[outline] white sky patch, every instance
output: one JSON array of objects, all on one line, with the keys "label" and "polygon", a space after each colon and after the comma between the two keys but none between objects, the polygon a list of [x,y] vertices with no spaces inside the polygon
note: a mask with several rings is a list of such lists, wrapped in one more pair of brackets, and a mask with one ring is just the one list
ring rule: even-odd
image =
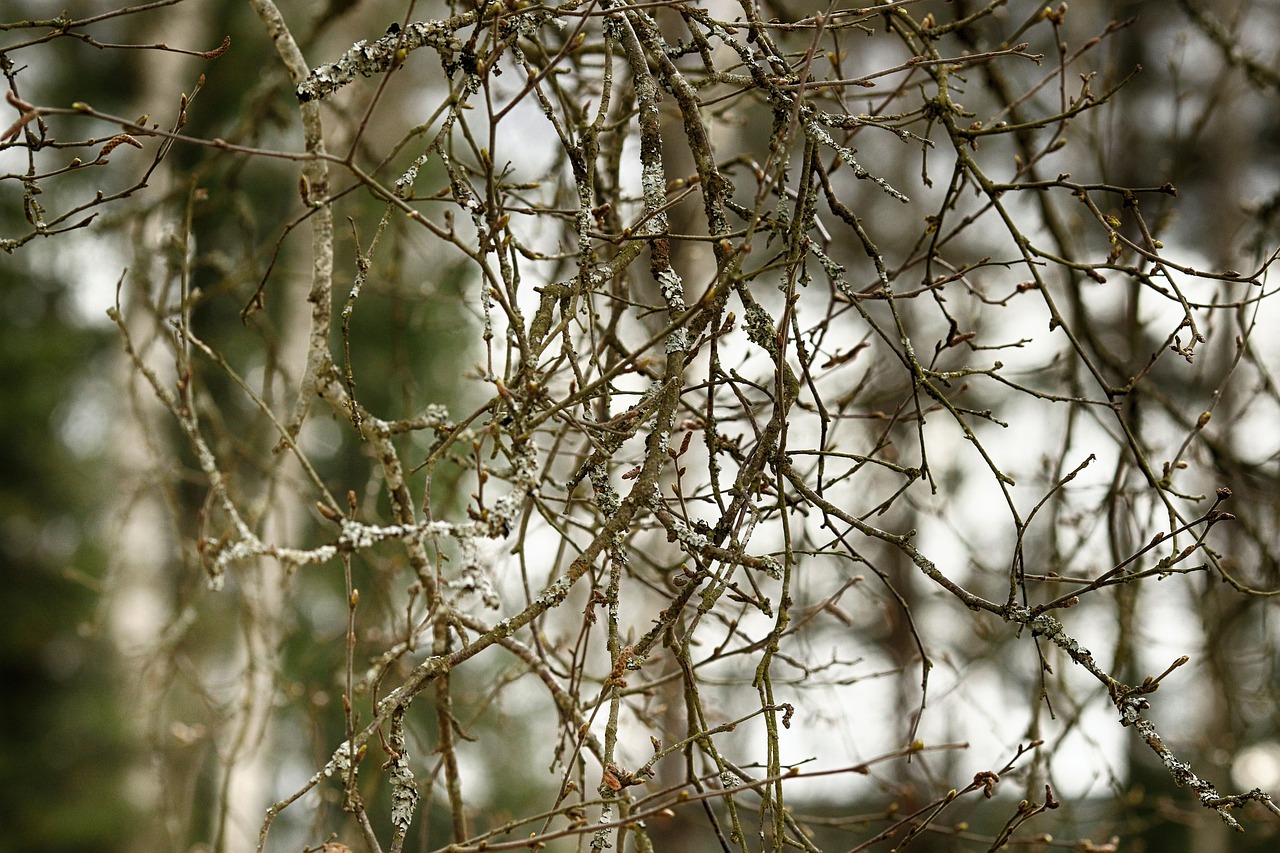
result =
[{"label": "white sky patch", "polygon": [[111,432],[112,420],[118,413],[118,390],[109,388],[105,382],[88,379],[77,383],[65,400],[54,410],[52,421],[57,435],[62,444],[77,458],[84,459],[96,456],[105,450]]},{"label": "white sky patch", "polygon": [[300,445],[307,456],[316,459],[330,459],[342,448],[343,427],[335,418],[319,417],[310,417],[304,423],[300,435]]},{"label": "white sky patch", "polygon": [[1239,790],[1258,788],[1265,790],[1274,790],[1280,786],[1280,744],[1275,741],[1265,741],[1245,747],[1238,753],[1231,766],[1231,776],[1233,784]]},{"label": "white sky patch", "polygon": [[107,327],[113,325],[105,313],[115,304],[117,285],[129,264],[128,252],[118,239],[86,229],[54,241],[40,240],[27,245],[23,250],[32,252],[35,256],[33,267],[44,265],[51,268],[50,273],[59,280],[70,283],[69,302],[72,322],[83,327]]}]

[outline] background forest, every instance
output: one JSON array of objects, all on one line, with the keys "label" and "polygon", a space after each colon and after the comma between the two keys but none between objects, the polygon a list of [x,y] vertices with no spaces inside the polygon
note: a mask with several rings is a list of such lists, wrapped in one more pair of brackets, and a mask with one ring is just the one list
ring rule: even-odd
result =
[{"label": "background forest", "polygon": [[1280,631],[1274,618],[1280,582],[1280,319],[1273,272],[1280,235],[1280,1],[1078,2],[900,0],[887,3],[346,0],[163,0],[126,8],[85,0],[8,0],[0,9],[0,296],[1,316],[0,550],[5,618],[0,625],[0,851],[565,850],[1265,851],[1280,834]]}]

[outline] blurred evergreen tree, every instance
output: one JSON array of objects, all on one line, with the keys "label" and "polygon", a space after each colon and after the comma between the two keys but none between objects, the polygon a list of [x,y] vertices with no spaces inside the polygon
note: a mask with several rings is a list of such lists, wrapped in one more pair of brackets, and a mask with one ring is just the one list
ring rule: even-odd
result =
[{"label": "blurred evergreen tree", "polygon": [[72,318],[66,282],[51,279],[10,260],[0,275],[4,330],[0,337],[0,400],[0,559],[3,563],[5,612],[0,627],[0,801],[5,802],[2,849],[57,852],[125,850],[140,815],[129,798],[125,771],[130,765],[130,736],[113,690],[118,671],[96,616],[105,565],[94,511],[112,485],[99,476],[107,448],[99,444],[77,453],[68,448],[67,430],[100,430],[102,412],[87,413],[88,423],[74,417],[80,376],[103,356],[111,337]]}]

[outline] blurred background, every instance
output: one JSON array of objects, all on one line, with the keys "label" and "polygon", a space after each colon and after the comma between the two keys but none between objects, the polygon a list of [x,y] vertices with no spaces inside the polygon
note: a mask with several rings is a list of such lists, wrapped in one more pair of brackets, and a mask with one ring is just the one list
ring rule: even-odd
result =
[{"label": "blurred background", "polygon": [[[121,306],[143,359],[168,346],[174,307],[188,294],[195,333],[227,358],[274,410],[289,413],[307,329],[310,232],[294,162],[177,143],[153,170],[160,141],[115,147],[102,167],[49,178],[38,199],[52,216],[85,204],[90,226],[32,240],[22,179],[30,164],[25,148],[0,150],[0,351],[0,570],[4,579],[0,651],[0,851],[248,850],[267,805],[305,782],[343,737],[341,655],[347,629],[344,579],[332,569],[248,566],[212,592],[197,543],[209,533],[207,483],[176,425],[132,367],[108,308]],[[1159,694],[1160,719],[1181,754],[1223,789],[1280,788],[1280,677],[1272,590],[1280,589],[1280,397],[1275,278],[1212,323],[1193,365],[1145,361],[1165,346],[1160,310],[1119,284],[1064,295],[1085,345],[1118,376],[1149,370],[1130,416],[1157,457],[1187,470],[1178,487],[1202,495],[1230,485],[1236,523],[1215,529],[1211,545],[1251,596],[1216,578],[1168,579],[1081,613],[1075,630],[1133,683],[1190,654],[1195,678],[1171,678]],[[1080,69],[1097,95],[1142,68],[1106,105],[1073,125],[1072,144],[1043,167],[1081,181],[1178,190],[1141,196],[1142,214],[1178,263],[1200,270],[1257,271],[1280,241],[1280,2],[1223,0],[1078,4],[1055,29],[1036,19],[1040,6],[1016,0],[966,36],[973,51],[988,50],[1017,30],[1048,63],[1100,37]],[[889,804],[909,808],[909,787],[962,783],[1039,727],[1054,757],[1054,787],[1072,808],[1044,831],[1128,851],[1272,851],[1280,823],[1259,809],[1236,838],[1193,801],[1091,687],[1063,686],[1055,716],[1033,712],[1039,666],[1025,648],[1011,665],[1008,636],[984,636],[932,600],[901,557],[892,571],[936,654],[936,701],[951,710],[923,724],[927,744],[966,741],[982,759],[971,767],[960,750],[885,772],[874,785],[812,784],[799,802],[832,850],[857,846],[883,824]],[[61,107],[80,101],[103,113],[172,126],[187,95],[185,135],[272,150],[301,149],[297,101],[262,23],[241,0],[187,0],[101,20],[52,39],[54,6],[38,0],[8,0],[0,12],[0,67],[28,103]],[[364,405],[406,418],[435,403],[465,413],[482,399],[474,387],[484,319],[472,266],[411,229],[393,225],[381,237],[376,276],[352,321]],[[827,723],[795,741],[798,752],[831,750],[855,762],[896,747],[919,703],[920,654],[880,589],[848,605],[857,626],[813,644],[815,656],[836,650],[849,672],[808,695],[808,714]],[[456,684],[468,796],[481,828],[546,807],[556,719],[510,660],[460,670]],[[1014,463],[1049,484],[1066,447],[1104,450],[1068,500],[1055,505],[1044,549],[1066,563],[1035,569],[1094,574],[1142,548],[1163,511],[1119,450],[1112,426],[1081,421],[1064,433],[1017,434]],[[333,538],[316,512],[281,498],[301,480],[260,462],[279,437],[225,373],[203,374],[204,421],[246,504],[275,539],[312,547]],[[439,129],[443,71],[426,52],[393,78],[370,116],[364,115],[376,78],[325,107],[335,152],[365,120],[360,157],[405,166],[420,149],[390,147]],[[941,437],[934,450],[941,495],[912,507],[921,547],[976,577],[999,568],[983,525],[997,496]],[[280,8],[313,67],[398,22],[450,15],[437,3],[281,1]],[[849,193],[883,215],[875,234],[885,254],[911,254],[892,237],[899,217],[906,242],[949,180],[945,160],[934,166],[935,189],[921,186],[921,151],[866,139],[860,154],[872,170],[922,201],[905,213],[851,183]],[[368,449],[343,420],[325,413],[309,420],[299,440],[325,483],[372,506],[386,501]],[[357,186],[340,201],[337,302],[340,307],[385,206]],[[319,787],[282,819],[270,849],[298,849],[330,838],[337,790]],[[363,600],[391,624],[404,608],[403,557],[391,552],[352,566]],[[92,161],[116,131],[104,121],[58,115],[47,120],[62,147],[40,153],[41,173],[75,157]],[[436,849],[448,842],[448,808],[430,770],[411,849]],[[975,815],[911,849],[983,850],[1004,819]],[[465,507],[471,484],[462,466],[444,462],[428,487],[438,510]],[[503,146],[518,176],[551,170],[553,157],[530,137]],[[1043,379],[1061,363],[1032,345],[1000,357]],[[763,158],[768,109],[756,107],[733,130]],[[980,3],[908,3],[912,16],[955,20]],[[715,843],[676,822],[653,830],[674,845]],[[867,38],[858,72],[903,61]],[[828,591],[853,572],[815,561],[812,582]],[[157,45],[211,53],[229,36],[232,47],[218,58],[101,45]],[[106,12],[98,2],[62,2],[55,12],[73,20]],[[799,21],[814,4],[775,2],[765,17]],[[1008,340],[1042,314],[1002,314]],[[1226,287],[1194,290],[1206,306],[1238,299]],[[388,644],[376,626],[360,637],[361,652]],[[415,437],[404,454],[417,465],[432,443]],[[736,708],[733,668],[725,670],[724,707]],[[426,167],[421,185],[448,183],[438,163]],[[993,272],[993,291],[1016,287],[1018,275]],[[1016,67],[1023,90],[1049,70]],[[426,733],[413,752],[434,761]],[[902,391],[886,378],[881,402]],[[508,574],[504,594],[528,584]],[[255,650],[274,649],[269,672]],[[1027,834],[1027,849],[1053,848]]]}]

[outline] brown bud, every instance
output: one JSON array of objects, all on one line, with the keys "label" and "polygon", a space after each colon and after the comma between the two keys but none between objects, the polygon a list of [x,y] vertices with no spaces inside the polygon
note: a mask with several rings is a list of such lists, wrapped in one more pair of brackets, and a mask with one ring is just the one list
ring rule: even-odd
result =
[{"label": "brown bud", "polygon": [[322,502],[317,501],[315,506],[319,513],[328,520],[336,523],[341,521],[342,517],[339,513]]}]

